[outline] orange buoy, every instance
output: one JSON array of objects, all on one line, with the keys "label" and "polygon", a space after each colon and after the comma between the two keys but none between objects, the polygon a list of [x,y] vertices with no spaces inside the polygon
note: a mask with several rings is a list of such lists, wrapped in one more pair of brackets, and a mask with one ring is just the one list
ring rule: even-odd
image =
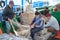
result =
[{"label": "orange buoy", "polygon": [[0,27],[0,36],[2,33],[2,29]]},{"label": "orange buoy", "polygon": [[56,8],[54,8],[55,13],[57,11],[59,10]]},{"label": "orange buoy", "polygon": [[60,39],[60,29],[57,34],[58,35],[54,37]]}]

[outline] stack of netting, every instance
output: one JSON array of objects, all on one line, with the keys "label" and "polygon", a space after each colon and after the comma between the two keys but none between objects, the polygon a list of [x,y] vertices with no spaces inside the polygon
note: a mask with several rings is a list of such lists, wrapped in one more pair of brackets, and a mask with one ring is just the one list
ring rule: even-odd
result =
[{"label": "stack of netting", "polygon": [[25,13],[23,17],[21,17],[21,22],[22,20],[24,25],[28,25],[31,24],[32,21],[34,17],[34,13]]},{"label": "stack of netting", "polygon": [[35,15],[32,5],[27,5],[26,10],[24,13],[24,15],[25,16],[21,17],[21,21],[22,20],[24,25],[28,25],[31,24],[32,21]]},{"label": "stack of netting", "polygon": [[34,38],[36,39],[34,40],[46,40],[53,34],[49,32],[48,32],[46,28],[44,28],[44,29],[37,33],[36,33]]},{"label": "stack of netting", "polygon": [[18,37],[13,35],[9,35],[5,33],[1,35],[0,36],[0,40],[29,40],[26,38],[22,37]]},{"label": "stack of netting", "polygon": [[[14,32],[15,32],[16,36],[23,36],[27,38],[31,37],[30,36],[30,27],[27,25],[22,25],[16,21],[10,20],[10,23],[12,27]],[[16,30],[15,30],[14,25],[18,27],[20,29]]]}]

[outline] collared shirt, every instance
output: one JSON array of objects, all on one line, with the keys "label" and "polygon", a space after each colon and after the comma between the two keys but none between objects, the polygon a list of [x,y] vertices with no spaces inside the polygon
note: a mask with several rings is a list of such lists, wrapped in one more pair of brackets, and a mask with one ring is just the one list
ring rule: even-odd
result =
[{"label": "collared shirt", "polygon": [[59,24],[55,17],[51,16],[50,20],[49,20],[45,26],[45,27],[49,27],[50,26],[56,29],[57,30],[59,30]]}]

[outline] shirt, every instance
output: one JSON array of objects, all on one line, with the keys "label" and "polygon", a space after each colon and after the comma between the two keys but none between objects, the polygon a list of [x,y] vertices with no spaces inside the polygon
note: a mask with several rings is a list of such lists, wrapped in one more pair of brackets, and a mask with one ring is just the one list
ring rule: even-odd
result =
[{"label": "shirt", "polygon": [[9,5],[5,7],[3,11],[3,19],[7,21],[8,21],[8,18],[12,19],[14,16],[13,8],[10,8]]},{"label": "shirt", "polygon": [[35,25],[37,27],[44,28],[44,21],[42,17],[41,17],[37,19],[36,18]]},{"label": "shirt", "polygon": [[59,24],[55,17],[51,16],[50,20],[49,20],[45,26],[45,27],[49,27],[50,26],[56,29],[57,30],[59,30]]},{"label": "shirt", "polygon": [[38,18],[34,17],[33,23],[35,23],[35,27],[40,27],[42,30],[44,27],[44,19],[41,17]]}]

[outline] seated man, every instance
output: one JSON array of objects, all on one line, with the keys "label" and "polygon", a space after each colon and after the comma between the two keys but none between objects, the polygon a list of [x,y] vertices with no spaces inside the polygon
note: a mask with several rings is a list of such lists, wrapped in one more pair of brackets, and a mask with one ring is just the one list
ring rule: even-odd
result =
[{"label": "seated man", "polygon": [[[57,19],[50,14],[48,13],[50,12],[44,12],[44,16],[48,19],[45,25],[45,26],[48,30],[50,33],[51,31],[54,36],[56,35],[58,30],[59,30],[59,25]],[[46,15],[46,13],[47,13],[47,14]]]},{"label": "seated man", "polygon": [[43,30],[44,26],[44,19],[43,19],[41,14],[40,13],[36,11],[35,13],[35,17],[34,17],[33,21],[30,26],[31,26],[32,30],[31,28],[31,36],[33,40],[34,40],[34,37],[35,33],[39,32],[39,31]]}]

